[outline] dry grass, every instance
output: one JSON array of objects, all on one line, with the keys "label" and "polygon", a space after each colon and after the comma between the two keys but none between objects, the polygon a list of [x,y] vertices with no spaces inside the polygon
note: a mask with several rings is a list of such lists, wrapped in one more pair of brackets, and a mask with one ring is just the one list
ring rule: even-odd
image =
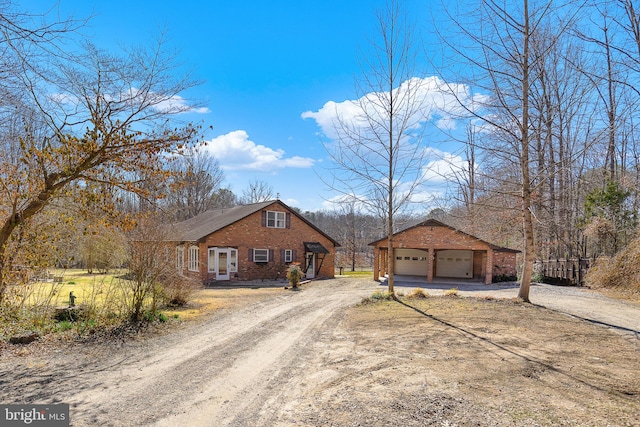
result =
[{"label": "dry grass", "polygon": [[512,300],[433,297],[425,299],[402,299],[398,302],[383,300],[349,309],[338,335],[342,340],[333,340],[331,351],[325,350],[326,368],[337,371],[334,377],[344,376],[344,381],[329,381],[308,393],[311,400],[304,408],[323,408],[315,416],[320,417],[317,425],[388,425],[423,426],[428,425],[557,426],[626,426],[637,425],[640,413],[640,384],[637,340],[627,335],[546,309]]},{"label": "dry grass", "polygon": [[183,307],[169,308],[163,311],[170,317],[177,317],[183,320],[198,320],[215,311],[240,306],[282,291],[281,287],[250,288],[244,287],[242,288],[218,289],[212,288],[202,289],[195,291],[187,304]]},{"label": "dry grass", "polygon": [[640,300],[640,239],[634,239],[625,249],[621,251],[612,258],[602,257],[597,260],[594,266],[591,267],[585,279],[587,286],[594,288],[606,289],[611,293],[628,298],[633,299]]},{"label": "dry grass", "polygon": [[426,292],[421,288],[417,288],[413,290],[406,296],[406,298],[411,299],[424,299],[429,297],[430,296],[428,292]]}]

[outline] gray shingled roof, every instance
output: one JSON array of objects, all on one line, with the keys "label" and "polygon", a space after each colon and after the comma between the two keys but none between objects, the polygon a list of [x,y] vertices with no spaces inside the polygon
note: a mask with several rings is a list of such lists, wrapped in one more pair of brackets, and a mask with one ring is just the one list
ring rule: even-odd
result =
[{"label": "gray shingled roof", "polygon": [[277,202],[272,200],[270,201],[246,205],[240,205],[228,208],[210,210],[196,216],[185,221],[175,224],[172,232],[169,241],[179,241],[194,242],[238,221]]},{"label": "gray shingled roof", "polygon": [[254,213],[262,210],[274,204],[279,204],[288,210],[291,214],[296,216],[326,237],[336,246],[341,246],[336,241],[303,217],[279,200],[271,200],[269,201],[245,205],[240,205],[228,208],[209,210],[190,219],[173,225],[172,230],[167,241],[176,242],[196,242],[214,232],[222,229]]}]

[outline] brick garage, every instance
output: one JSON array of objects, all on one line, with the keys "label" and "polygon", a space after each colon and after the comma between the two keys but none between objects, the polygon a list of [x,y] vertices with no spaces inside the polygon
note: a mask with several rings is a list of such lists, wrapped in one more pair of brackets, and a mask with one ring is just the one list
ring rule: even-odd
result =
[{"label": "brick garage", "polygon": [[325,278],[334,277],[335,248],[339,244],[280,200],[266,202],[209,211],[181,223],[175,225],[175,234],[172,238],[176,252],[176,266],[183,274],[199,278],[204,282],[284,278],[287,267],[293,262],[298,262],[308,278]]},{"label": "brick garage", "polygon": [[[405,275],[424,276],[429,283],[436,278],[449,278],[473,280],[480,280],[488,284],[497,276],[516,276],[516,256],[519,251],[494,245],[435,220],[431,219],[392,235],[394,254],[394,274]],[[374,247],[374,279],[377,280],[388,273],[388,248],[387,237],[369,244]]]}]

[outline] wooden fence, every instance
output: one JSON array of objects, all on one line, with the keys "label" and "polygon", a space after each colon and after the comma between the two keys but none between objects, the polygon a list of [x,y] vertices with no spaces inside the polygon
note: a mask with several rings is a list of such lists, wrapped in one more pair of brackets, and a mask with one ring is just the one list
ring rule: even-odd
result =
[{"label": "wooden fence", "polygon": [[534,263],[534,272],[543,276],[546,283],[583,286],[584,284],[584,279],[588,270],[594,263],[597,258],[575,258],[557,259],[539,260]]}]

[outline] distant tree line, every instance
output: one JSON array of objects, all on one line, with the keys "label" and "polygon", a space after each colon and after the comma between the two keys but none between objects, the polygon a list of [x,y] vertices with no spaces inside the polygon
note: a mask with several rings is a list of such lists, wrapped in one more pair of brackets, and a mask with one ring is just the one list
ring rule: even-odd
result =
[{"label": "distant tree line", "polygon": [[[474,71],[459,79],[486,96],[465,112],[470,121],[464,142],[466,167],[455,173],[456,189],[448,196],[457,201],[446,208],[450,223],[496,243],[519,248],[526,247],[526,224],[530,226],[531,250],[537,259],[615,254],[635,237],[640,199],[640,95],[640,16],[633,0],[615,0],[599,2],[543,2],[527,0],[510,4],[488,0],[475,9],[466,3],[450,15],[456,29],[455,57],[449,58],[452,64],[463,64]],[[521,225],[523,216],[528,217],[524,230]]]}]

